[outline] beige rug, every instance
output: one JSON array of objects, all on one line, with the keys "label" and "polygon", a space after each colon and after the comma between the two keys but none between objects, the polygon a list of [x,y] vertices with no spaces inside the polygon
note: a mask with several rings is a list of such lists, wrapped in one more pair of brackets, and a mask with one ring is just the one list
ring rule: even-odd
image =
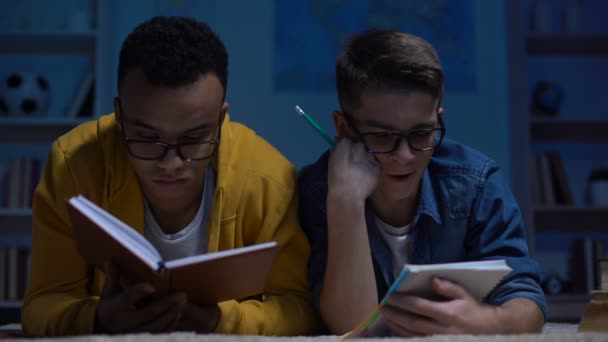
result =
[{"label": "beige rug", "polygon": [[[209,342],[213,341],[222,342],[234,341],[253,342],[277,342],[281,341],[298,342],[327,341],[339,341],[341,338],[334,336],[312,337],[291,337],[287,338],[271,337],[247,336],[205,335],[200,335],[189,333],[172,333],[174,334],[154,335],[147,334],[131,335],[109,336],[87,336],[70,338],[54,339],[38,339],[30,341],[52,341],[63,340],[77,342],[77,341],[98,342],[133,342],[164,341],[185,342],[200,341]],[[525,342],[540,341],[587,341],[591,342],[602,341],[608,341],[608,334],[586,333],[582,334],[576,333],[568,333],[554,334],[550,334],[495,336],[449,335],[407,339],[408,342],[469,342],[480,341],[509,342],[521,341]],[[371,342],[388,340],[393,341],[402,340],[398,338],[380,339],[374,338],[365,340]],[[14,339],[14,341],[29,341],[28,339]]]},{"label": "beige rug", "polygon": [[[250,336],[204,335],[200,335],[192,333],[172,333],[159,335],[147,334],[108,336],[103,335],[95,336],[85,336],[65,338],[20,339],[11,339],[2,341],[37,341],[41,342],[63,340],[73,342],[141,342],[155,341],[192,342],[196,341],[209,342],[226,342],[230,341],[253,342],[302,342],[325,341],[340,341],[340,337],[336,336],[302,337],[272,337]],[[608,333],[577,333],[577,324],[567,324],[547,323],[542,334],[512,335],[479,335],[475,336],[469,335],[456,335],[434,336],[419,338],[404,339],[396,338],[371,338],[365,340],[370,342],[379,341],[391,341],[406,340],[410,342],[472,342],[481,341],[504,342],[518,342],[571,341],[587,341],[591,342],[602,341],[608,341]]]}]

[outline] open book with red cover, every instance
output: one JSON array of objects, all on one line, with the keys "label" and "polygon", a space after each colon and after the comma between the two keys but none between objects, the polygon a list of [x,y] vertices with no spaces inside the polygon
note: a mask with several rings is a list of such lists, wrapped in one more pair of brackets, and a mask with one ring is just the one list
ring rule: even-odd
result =
[{"label": "open book with red cover", "polygon": [[212,304],[231,299],[240,299],[261,294],[279,249],[277,242],[271,242],[166,261],[161,256],[154,246],[141,234],[83,196],[79,195],[68,200],[68,208],[73,227],[74,236],[79,252],[89,263],[103,267],[105,262],[111,261],[119,267],[121,274],[134,281],[147,281],[154,285],[158,293],[181,291],[186,292],[189,300],[199,304]]},{"label": "open book with red cover", "polygon": [[354,330],[346,334],[343,338],[374,337],[386,336],[391,334],[384,323],[380,312],[380,308],[386,304],[388,296],[394,293],[404,293],[431,299],[439,299],[432,289],[431,284],[433,277],[437,277],[454,282],[468,290],[471,295],[481,302],[500,282],[512,269],[506,264],[505,260],[489,260],[485,261],[461,262],[437,264],[416,265],[408,264],[404,265],[401,274],[388,290],[386,295],[371,315]]}]

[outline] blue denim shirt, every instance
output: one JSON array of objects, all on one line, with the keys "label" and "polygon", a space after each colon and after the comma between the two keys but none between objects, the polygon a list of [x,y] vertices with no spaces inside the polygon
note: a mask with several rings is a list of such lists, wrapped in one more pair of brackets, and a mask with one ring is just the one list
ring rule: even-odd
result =
[{"label": "blue denim shirt", "polygon": [[[445,263],[451,262],[504,259],[513,270],[484,300],[489,304],[500,305],[514,298],[528,298],[537,304],[546,316],[547,304],[540,286],[540,272],[537,264],[529,258],[524,229],[524,222],[518,205],[495,162],[480,152],[449,139],[445,139],[440,147],[436,149],[422,179],[417,208],[411,226],[412,251],[409,263],[416,264]],[[318,309],[320,292],[325,273],[327,257],[327,213],[326,206],[328,158],[328,151],[316,162],[299,171],[300,215],[301,224],[311,242],[311,254],[309,262],[309,279]],[[366,219],[379,299],[383,298],[394,279],[391,252],[375,226],[374,213],[370,206],[366,205]]]}]

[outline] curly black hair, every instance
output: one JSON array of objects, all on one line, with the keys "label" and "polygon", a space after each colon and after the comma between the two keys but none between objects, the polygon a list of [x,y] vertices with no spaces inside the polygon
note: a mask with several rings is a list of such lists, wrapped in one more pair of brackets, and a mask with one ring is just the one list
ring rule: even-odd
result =
[{"label": "curly black hair", "polygon": [[169,17],[157,16],[146,21],[137,26],[127,37],[121,47],[118,69],[118,90],[120,91],[122,83],[128,71],[135,69],[142,69],[149,83],[174,88],[193,83],[202,75],[209,73],[215,74],[221,82],[225,93],[227,85],[228,71],[228,55],[224,45],[216,33],[206,24],[187,17]]}]

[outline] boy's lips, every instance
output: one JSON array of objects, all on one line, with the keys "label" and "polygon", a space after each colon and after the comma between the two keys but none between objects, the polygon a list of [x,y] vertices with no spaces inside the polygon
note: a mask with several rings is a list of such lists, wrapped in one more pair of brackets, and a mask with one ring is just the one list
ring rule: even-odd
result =
[{"label": "boy's lips", "polygon": [[180,178],[176,178],[172,179],[159,179],[153,180],[153,184],[154,183],[161,186],[176,186],[186,182],[186,179]]},{"label": "boy's lips", "polygon": [[409,177],[413,175],[413,173],[409,173],[405,174],[389,174],[389,177],[393,179],[401,181],[404,180],[408,179]]}]

